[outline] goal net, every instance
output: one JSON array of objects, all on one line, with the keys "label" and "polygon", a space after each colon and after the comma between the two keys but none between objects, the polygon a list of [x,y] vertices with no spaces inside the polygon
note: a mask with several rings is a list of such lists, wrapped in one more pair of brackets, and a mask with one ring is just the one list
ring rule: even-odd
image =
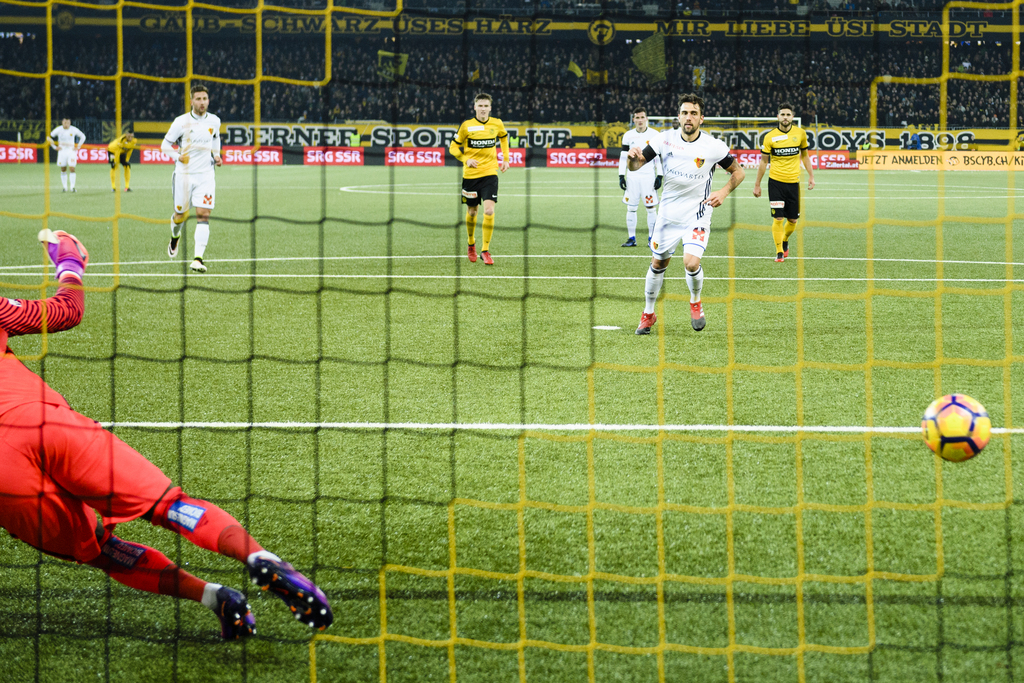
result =
[{"label": "goal net", "polygon": [[[81,412],[113,431],[190,494],[224,507],[264,545],[314,580],[330,598],[336,623],[313,636],[270,595],[249,589],[259,637],[225,648],[207,609],[189,601],[142,594],[8,537],[0,538],[0,651],[12,680],[81,679],[151,681],[600,681],[1021,679],[1017,589],[1022,351],[1021,209],[1020,2],[860,12],[816,6],[729,2],[706,8],[627,3],[288,1],[62,3],[0,0],[0,296],[16,300],[54,294],[53,272],[34,238],[41,228],[74,232],[90,250],[84,321],[73,331],[10,338],[10,350]],[[698,301],[678,250],[664,275],[650,336],[634,334],[646,303],[652,253],[642,248],[666,202],[631,213],[616,172],[633,107],[669,114],[690,90],[708,102],[704,131],[727,141],[747,177],[713,212]],[[189,111],[191,86],[206,85],[222,145],[203,274],[189,270],[199,242],[192,210],[176,257],[169,257],[172,167],[160,146],[173,118]],[[752,196],[761,140],[785,100],[809,134],[811,167],[800,172],[800,213],[785,261],[777,262],[768,196]],[[967,464],[942,462],[920,442],[921,413],[938,395],[968,393],[987,407],[995,428],[987,448]],[[462,203],[487,188],[462,184],[468,168],[448,151],[462,124],[471,132],[481,93],[508,134],[479,142],[502,151],[495,202]],[[119,536],[155,547],[200,579],[245,589],[244,567],[138,520],[118,527]],[[86,136],[73,170],[61,171],[48,140],[65,116]],[[129,128],[139,142],[128,172],[106,147]],[[652,128],[669,129],[675,116],[650,116]],[[691,321],[701,307],[708,326],[698,334]],[[730,175],[718,169],[711,190],[720,190]]]}]

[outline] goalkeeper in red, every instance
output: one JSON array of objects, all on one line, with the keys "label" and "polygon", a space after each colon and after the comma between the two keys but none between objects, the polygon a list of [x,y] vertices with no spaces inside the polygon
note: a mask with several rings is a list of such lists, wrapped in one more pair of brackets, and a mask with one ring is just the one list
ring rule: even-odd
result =
[{"label": "goalkeeper in red", "polygon": [[80,322],[84,308],[82,281],[89,254],[76,238],[61,231],[43,230],[39,236],[56,268],[58,293],[44,300],[0,299],[0,348],[7,349],[0,362],[0,484],[0,525],[13,536],[49,555],[98,568],[118,582],[140,590],[194,600],[212,609],[220,621],[222,638],[235,639],[256,634],[255,623],[244,595],[232,588],[204,581],[180,568],[158,550],[114,536],[116,524],[142,518],[177,533],[198,546],[245,563],[253,583],[278,595],[302,622],[321,630],[332,624],[333,616],[324,592],[290,565],[263,548],[232,516],[214,504],[189,497],[156,466],[97,423],[71,409],[64,398],[18,360],[7,345],[9,336],[68,330]]}]

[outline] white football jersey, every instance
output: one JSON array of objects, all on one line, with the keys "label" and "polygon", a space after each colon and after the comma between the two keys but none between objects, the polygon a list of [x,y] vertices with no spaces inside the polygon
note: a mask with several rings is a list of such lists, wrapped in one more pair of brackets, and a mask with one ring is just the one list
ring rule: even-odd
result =
[{"label": "white football jersey", "polygon": [[[214,171],[213,153],[219,154],[221,147],[219,132],[221,121],[217,116],[207,112],[201,117],[196,117],[191,111],[176,118],[171,125],[161,145],[162,151],[176,160],[175,171],[186,171],[191,174]],[[185,154],[189,155],[188,165],[182,164],[177,157]],[[171,149],[171,145],[177,145],[178,149],[176,153]]]},{"label": "white football jersey", "polygon": [[[641,134],[635,127],[624,134],[622,140],[622,149],[619,162],[619,175],[627,175],[627,158],[629,150],[634,147],[645,148],[660,133],[655,129],[649,127]],[[649,177],[653,180],[656,175],[662,175],[662,169],[660,161],[657,157],[652,164],[645,164],[640,170],[628,172],[631,174],[635,174],[639,177]]]},{"label": "white football jersey", "polygon": [[702,203],[711,193],[713,174],[719,162],[730,157],[730,149],[725,143],[705,132],[700,132],[696,140],[688,142],[682,138],[681,130],[672,130],[663,132],[651,141],[650,146],[661,160],[664,171],[664,178],[659,216],[667,221],[688,227],[709,227],[713,208]]},{"label": "white football jersey", "polygon": [[[78,144],[83,144],[86,138],[83,132],[73,125],[66,129],[61,126],[54,128],[50,135],[51,138],[56,138],[58,144],[58,148],[62,150],[72,149]],[[77,137],[81,140],[76,142]]]}]

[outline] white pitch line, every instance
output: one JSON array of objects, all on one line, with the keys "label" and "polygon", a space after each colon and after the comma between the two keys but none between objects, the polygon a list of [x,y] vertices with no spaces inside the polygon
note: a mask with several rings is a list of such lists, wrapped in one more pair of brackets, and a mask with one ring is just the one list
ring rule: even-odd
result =
[{"label": "white pitch line", "polygon": [[[208,259],[207,263],[242,263],[359,261],[388,260],[448,260],[464,258],[462,254],[412,255],[396,255],[391,255],[270,257],[223,259]],[[846,261],[857,262],[926,264],[1004,266],[1024,266],[1024,262],[920,259],[893,258],[843,257],[824,256],[820,257],[791,257],[791,260],[812,261]],[[641,250],[639,253],[605,254],[520,254],[502,255],[502,259],[646,259],[650,256]],[[100,267],[147,265],[156,265],[181,267],[182,262],[165,260],[146,260],[142,261],[96,262],[91,264],[93,268]],[[735,255],[705,255],[702,259],[739,260],[769,260],[771,257]],[[42,271],[43,264],[0,266],[0,273],[18,270],[31,270]]]},{"label": "white pitch line", "polygon": [[[468,423],[356,422],[207,422],[195,421],[173,422],[116,421],[99,423],[105,428],[172,429],[270,429],[293,430],[325,429],[334,430],[363,430],[486,431],[567,431],[626,432],[630,431],[713,432],[834,433],[858,433],[909,434],[920,433],[921,427],[842,426],[738,425],[680,424],[657,425],[653,424],[632,425],[620,424]],[[992,428],[992,434],[1024,434],[1024,428]]]},{"label": "white pitch line", "polygon": [[[336,280],[384,280],[455,280],[572,281],[643,281],[646,276],[564,276],[512,275],[450,275],[432,274],[428,275],[376,274],[318,274],[220,273],[120,273],[116,276],[123,279],[170,278],[186,277],[191,280],[214,279],[286,279],[305,280],[315,279]],[[714,281],[799,282],[915,282],[930,283],[934,282],[953,283],[1024,283],[1024,279],[1012,278],[842,278],[816,277],[719,277],[705,276],[705,280]],[[7,277],[40,277],[37,273],[3,273]],[[91,273],[89,278],[104,277],[115,278],[115,273]],[[686,280],[685,276],[666,276],[664,280]]]}]

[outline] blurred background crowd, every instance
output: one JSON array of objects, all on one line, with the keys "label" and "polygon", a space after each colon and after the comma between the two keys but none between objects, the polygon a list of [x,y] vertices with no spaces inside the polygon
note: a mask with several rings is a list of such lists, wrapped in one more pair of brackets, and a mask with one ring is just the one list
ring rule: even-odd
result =
[{"label": "blurred background crowd", "polygon": [[[936,77],[943,73],[941,40],[771,40],[673,37],[665,40],[665,79],[653,83],[631,59],[637,41],[617,40],[603,47],[592,44],[581,30],[578,40],[485,37],[466,34],[454,37],[334,34],[330,58],[331,80],[322,86],[328,61],[322,36],[263,35],[261,70],[257,69],[255,35],[193,34],[192,72],[198,82],[203,76],[251,81],[243,85],[209,82],[211,109],[225,121],[252,121],[257,103],[262,122],[335,123],[358,120],[380,120],[398,123],[456,123],[470,115],[473,95],[481,90],[495,96],[493,115],[509,120],[542,123],[629,121],[632,108],[643,104],[651,115],[673,115],[678,94],[694,90],[705,96],[708,116],[773,116],[779,102],[791,101],[805,124],[864,127],[870,124],[871,83],[877,76]],[[60,36],[54,40],[53,69],[75,74],[52,77],[50,100],[52,119],[113,119],[117,94],[114,76],[117,72],[117,42],[111,38],[78,34]],[[948,85],[948,127],[1024,127],[1024,106],[1011,123],[1009,81],[951,80]],[[154,77],[185,77],[187,57],[184,34],[124,34],[123,72]],[[878,125],[888,127],[933,125],[939,122],[940,91],[938,84],[878,84]],[[126,77],[121,80],[122,120],[170,120],[184,109],[184,84]],[[950,43],[950,70],[973,76],[1007,74],[1012,68],[1010,42],[960,40]],[[0,120],[43,119],[46,105],[45,80],[0,75]],[[9,69],[37,73],[46,71],[46,35],[0,35],[0,64]],[[888,0],[884,2],[818,2],[814,7],[856,18],[862,12],[916,13],[934,9],[934,0]],[[539,0],[451,0],[440,5],[431,0],[430,12],[458,13],[495,2],[514,11],[569,11],[568,3]],[[733,0],[709,12],[696,0],[672,12],[701,16],[735,7],[748,8],[757,15],[795,17],[792,5],[774,0]],[[665,11],[664,6],[617,0],[616,11],[625,13]],[[380,66],[381,50],[409,56],[401,70]],[[276,5],[301,8],[321,8],[323,0],[286,0]],[[252,83],[260,71],[263,77],[301,80],[308,85],[262,80],[258,100]],[[593,6],[571,3],[573,12],[613,7],[608,3]],[[253,6],[251,0],[230,0],[237,7]]]}]

